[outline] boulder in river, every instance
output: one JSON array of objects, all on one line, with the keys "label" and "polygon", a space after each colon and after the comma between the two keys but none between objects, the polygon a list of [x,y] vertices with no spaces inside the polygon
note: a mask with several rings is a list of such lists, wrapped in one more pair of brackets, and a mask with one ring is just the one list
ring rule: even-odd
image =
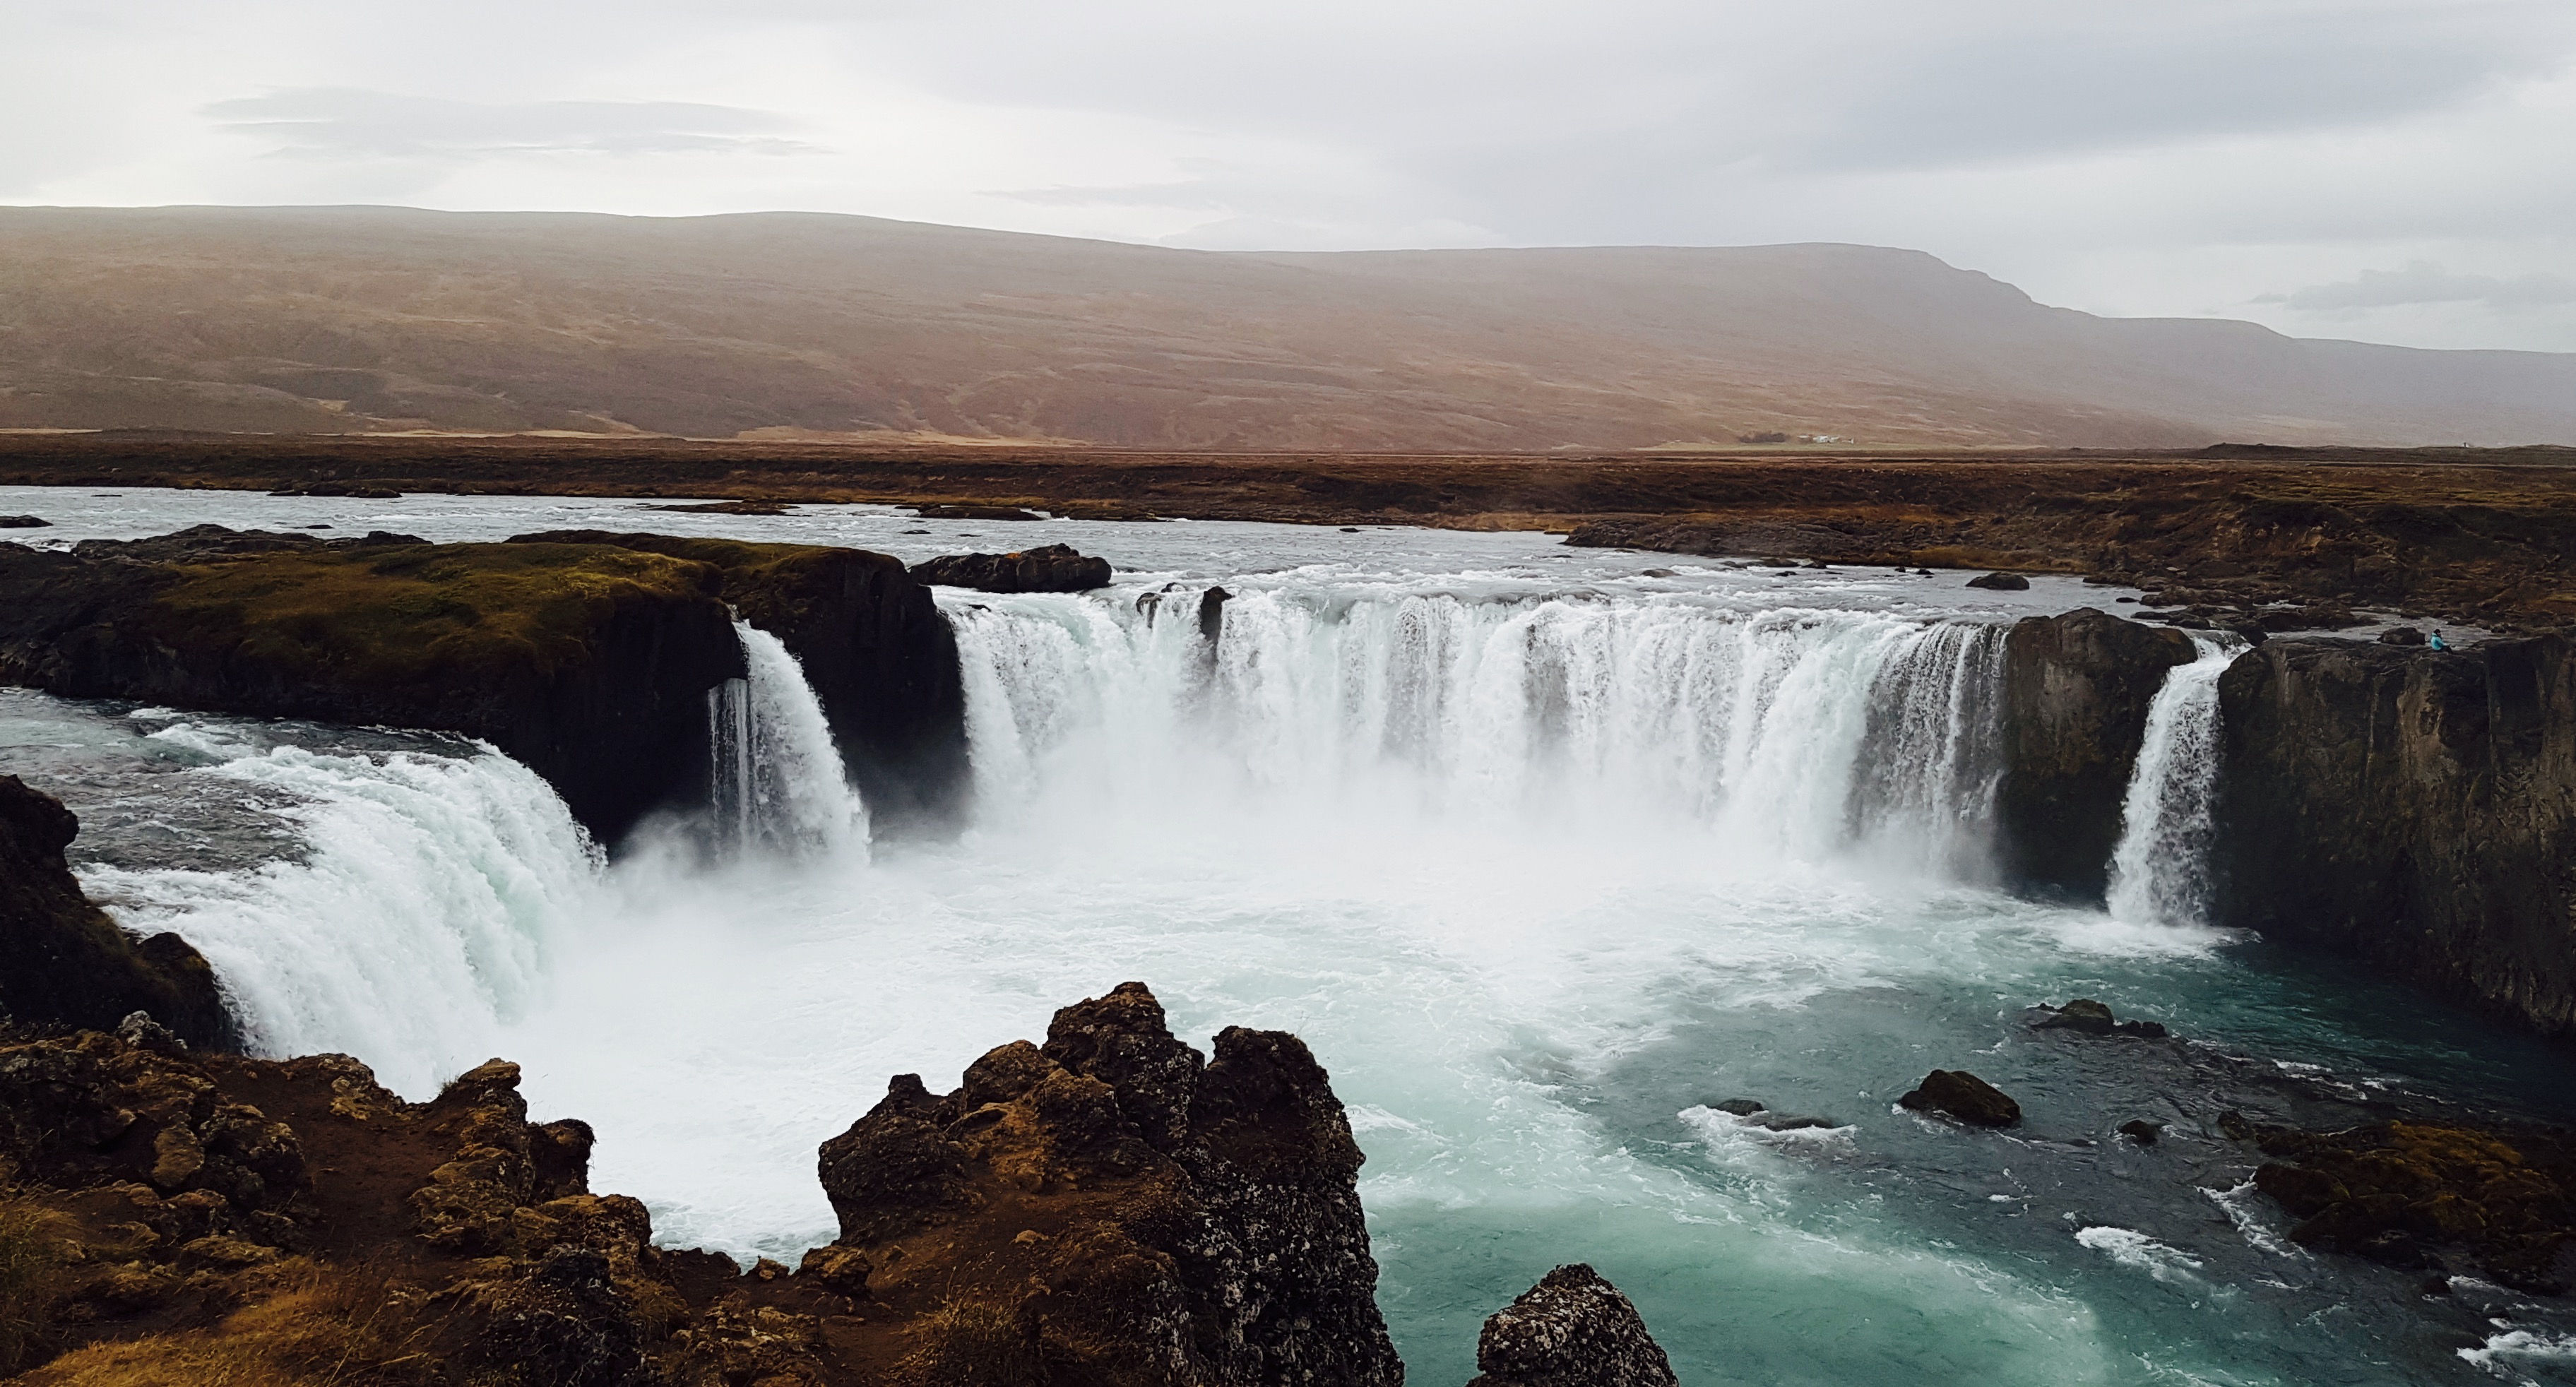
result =
[{"label": "boulder in river", "polygon": [[1589,1265],[1577,1263],[1555,1267],[1534,1287],[1487,1320],[1478,1338],[1478,1374],[1467,1387],[1679,1387],[1665,1352],[1652,1337],[1632,1302]]},{"label": "boulder in river", "polygon": [[974,553],[939,557],[911,566],[911,574],[918,582],[998,593],[1086,591],[1108,585],[1113,575],[1107,560],[1083,555],[1067,545],[1057,544],[1004,554]]},{"label": "boulder in river", "polygon": [[883,1101],[819,1151],[820,1178],[841,1225],[836,1244],[866,1257],[872,1295],[939,1306],[916,1351],[926,1374],[997,1357],[1047,1366],[1059,1379],[1163,1384],[1287,1382],[1393,1387],[1403,1374],[1373,1299],[1377,1274],[1355,1186],[1362,1157],[1325,1073],[1295,1035],[1228,1027],[1206,1057],[1169,1034],[1160,1004],[1139,982],[1057,1012],[1043,1047],[1020,1041],[991,1051],[969,1067],[958,1091],[934,1097],[914,1075],[897,1076]]},{"label": "boulder in river", "polygon": [[2001,1127],[2019,1124],[2022,1114],[2017,1102],[1970,1072],[1935,1069],[1914,1089],[1898,1099],[1900,1106],[1916,1112],[1942,1112],[1974,1126]]},{"label": "boulder in river", "polygon": [[2028,579],[2022,575],[2003,572],[1990,572],[1968,580],[1965,585],[1971,588],[2002,591],[2026,591],[2030,585]]},{"label": "boulder in river", "polygon": [[1998,850],[2008,880],[2025,890],[2099,904],[2107,891],[2109,860],[2117,844],[2128,783],[2143,742],[2149,708],[2169,669],[2197,658],[2191,638],[2084,608],[2061,616],[2028,618],[2016,623],[2005,640],[2001,781],[1997,789]]},{"label": "boulder in river", "polygon": [[57,800],[30,788],[15,775],[0,775],[0,1016],[28,1026],[107,1030],[141,1012],[191,1047],[235,1049],[240,1039],[207,961],[179,935],[165,932],[137,940],[86,898],[64,855],[79,830],[77,817]]},{"label": "boulder in river", "polygon": [[2164,1038],[2170,1033],[2162,1023],[2147,1021],[2118,1021],[2107,1005],[2093,999],[2076,998],[2059,1008],[2044,1004],[2034,1009],[2044,1014],[2030,1024],[2033,1029],[2064,1029],[2092,1035],[2123,1035],[2144,1038]]},{"label": "boulder in river", "polygon": [[35,515],[0,515],[0,529],[44,528],[52,526],[50,522]]}]

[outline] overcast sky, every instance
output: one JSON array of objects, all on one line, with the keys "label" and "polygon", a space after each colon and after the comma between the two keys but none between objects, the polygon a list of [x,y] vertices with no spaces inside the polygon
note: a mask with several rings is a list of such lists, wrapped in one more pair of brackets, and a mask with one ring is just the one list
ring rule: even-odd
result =
[{"label": "overcast sky", "polygon": [[2576,0],[2124,0],[1562,0],[1321,0],[1233,5],[1222,0],[440,0],[0,0],[0,203],[388,203],[454,209],[574,209],[661,215],[794,208],[1218,248],[1857,242],[1918,248],[2020,285],[2044,301],[2108,314],[2245,316],[2292,333],[2425,345],[2576,350]]}]

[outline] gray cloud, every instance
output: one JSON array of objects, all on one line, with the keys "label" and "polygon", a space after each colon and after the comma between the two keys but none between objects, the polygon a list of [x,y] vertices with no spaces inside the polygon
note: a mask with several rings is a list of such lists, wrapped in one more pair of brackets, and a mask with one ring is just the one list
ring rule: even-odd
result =
[{"label": "gray cloud", "polygon": [[2415,261],[2396,271],[2363,270],[2352,280],[2310,286],[2282,294],[2264,295],[2252,301],[2306,311],[2346,311],[2431,304],[2472,303],[2503,311],[2576,303],[2576,280],[2538,272],[2512,278],[2450,273],[2432,261]]},{"label": "gray cloud", "polygon": [[344,88],[309,87],[214,103],[201,111],[225,130],[275,139],[275,153],[311,157],[459,158],[511,152],[582,151],[616,154],[707,152],[780,155],[822,152],[817,147],[780,135],[795,123],[768,112],[700,103],[564,101],[481,103]]}]

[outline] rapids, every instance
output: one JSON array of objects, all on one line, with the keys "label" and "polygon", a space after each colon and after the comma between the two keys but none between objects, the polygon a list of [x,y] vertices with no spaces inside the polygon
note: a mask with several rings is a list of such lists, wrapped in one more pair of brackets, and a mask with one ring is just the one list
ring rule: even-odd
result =
[{"label": "rapids", "polygon": [[[1370,1161],[1362,1176],[1390,1325],[1417,1383],[1465,1381],[1480,1320],[1558,1261],[1589,1260],[1636,1300],[1687,1383],[2240,1383],[2566,1380],[2570,1317],[2488,1287],[2427,1303],[2409,1276],[2299,1252],[2246,1182],[2247,1153],[2189,1135],[2220,1107],[2424,1089],[2563,1118],[2575,1109],[2551,1053],[2361,977],[2293,960],[2196,924],[2219,651],[2174,672],[2157,702],[2107,912],[2021,902],[1993,889],[1986,852],[2001,623],[2122,595],[2054,578],[2002,595],[1880,571],[1784,570],[1563,548],[1544,536],[1200,524],[922,522],[881,507],[816,507],[778,518],[642,513],[633,503],[550,498],[281,499],[210,493],[67,494],[0,487],[0,508],[48,514],[47,543],[219,523],[387,528],[452,540],[579,526],[853,544],[905,556],[1065,541],[1118,564],[1118,584],[1085,596],[942,594],[964,658],[977,809],[957,842],[876,846],[791,659],[745,634],[752,679],[715,697],[717,815],[650,826],[610,864],[532,775],[489,750],[429,736],[266,723],[0,692],[0,752],[86,816],[74,863],[129,926],[181,929],[212,958],[263,1048],[351,1050],[413,1097],[490,1054],[521,1060],[540,1116],[585,1116],[601,1133],[593,1184],[646,1198],[663,1242],[787,1257],[831,1233],[812,1154],[908,1070],[942,1089],[990,1045],[1042,1033],[1052,1008],[1134,976],[1152,983],[1188,1039],[1230,1023],[1296,1029],[1329,1067]],[[2023,1033],[2022,1007],[2080,994],[2196,1040],[2144,1070],[2123,1050]],[[1973,1068],[2023,1101],[2025,1130],[1967,1135],[1891,1105],[1934,1065]],[[1713,1109],[1739,1095],[1837,1122],[1774,1134]],[[2105,1140],[2129,1116],[2175,1124],[2157,1149]],[[1232,595],[1216,642],[1199,634],[1199,594],[1220,581]]]}]

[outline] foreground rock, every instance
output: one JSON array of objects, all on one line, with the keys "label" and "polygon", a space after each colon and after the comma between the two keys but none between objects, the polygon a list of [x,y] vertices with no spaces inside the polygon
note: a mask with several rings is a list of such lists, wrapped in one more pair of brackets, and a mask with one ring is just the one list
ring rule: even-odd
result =
[{"label": "foreground rock", "polygon": [[947,627],[893,560],[843,550],[680,541],[654,546],[646,536],[548,536],[506,544],[431,545],[399,534],[333,541],[205,526],[148,541],[86,541],[67,554],[0,546],[0,679],[71,696],[126,698],[235,713],[444,730],[484,739],[545,777],[595,835],[613,841],[655,807],[704,794],[708,756],[706,691],[746,669],[727,603],[756,615],[809,654],[811,673],[871,799],[899,819],[907,808],[945,809],[964,791],[962,701]]},{"label": "foreground rock", "polygon": [[820,1150],[821,1180],[841,1223],[835,1246],[867,1260],[870,1292],[926,1324],[909,1361],[926,1380],[966,1381],[965,1361],[1001,1356],[1061,1382],[1399,1384],[1403,1375],[1372,1297],[1377,1276],[1355,1186],[1362,1157],[1324,1072],[1295,1035],[1230,1028],[1216,1036],[1213,1059],[1172,1038],[1153,994],[1132,982],[1056,1014],[1043,1047],[1016,1041],[977,1060],[956,1092],[933,1097],[914,1076],[898,1076],[882,1103]]},{"label": "foreground rock", "polygon": [[178,935],[164,932],[137,941],[85,897],[64,856],[78,829],[78,819],[58,801],[25,786],[17,776],[0,775],[0,1018],[31,1027],[112,1028],[132,1012],[149,1012],[187,1045],[215,1049],[234,1049],[240,1040],[206,961]]},{"label": "foreground rock", "polygon": [[2098,904],[2106,896],[2109,859],[2117,843],[2127,785],[2144,738],[2149,707],[2170,668],[2193,661],[2197,649],[2181,632],[2142,626],[2090,608],[2058,616],[2016,622],[2006,640],[2002,739],[2003,773],[1997,794],[1999,854],[2008,877],[2024,889]]},{"label": "foreground rock", "polygon": [[2229,1112],[2219,1122],[2230,1138],[2253,1141],[2272,1160],[2256,1170],[2256,1185],[2299,1221],[2289,1232],[2291,1240],[2323,1250],[2357,1255],[2409,1270],[2446,1270],[2444,1254],[2471,1259],[2483,1273],[2510,1287],[2540,1294],[2563,1294],[2570,1278],[2562,1255],[2576,1244],[2576,1138],[2563,1131],[2531,1128],[2504,1131],[2393,1120],[2324,1133],[2249,1122]]},{"label": "foreground rock", "polygon": [[1107,585],[1112,580],[1112,569],[1107,560],[1081,555],[1069,546],[1058,544],[1005,554],[976,553],[935,558],[913,566],[910,573],[918,582],[935,585],[961,587],[1000,594],[1034,592],[1082,592]]},{"label": "foreground rock", "polygon": [[1901,1096],[1897,1102],[1906,1109],[1919,1112],[1940,1112],[1975,1126],[2002,1127],[2019,1124],[2022,1114],[2017,1102],[1970,1072],[1933,1069],[1917,1088]]},{"label": "foreground rock", "polygon": [[1528,1292],[1486,1321],[1478,1342],[1478,1375],[1467,1387],[1678,1387],[1667,1358],[1628,1298],[1584,1263],[1556,1267]]},{"label": "foreground rock", "polygon": [[2219,923],[2361,959],[2381,971],[2558,1035],[2576,1032],[2576,663],[2566,636],[2487,641],[2457,652],[2339,640],[2276,640],[2237,660],[2218,682],[2223,757],[2214,852]]}]

